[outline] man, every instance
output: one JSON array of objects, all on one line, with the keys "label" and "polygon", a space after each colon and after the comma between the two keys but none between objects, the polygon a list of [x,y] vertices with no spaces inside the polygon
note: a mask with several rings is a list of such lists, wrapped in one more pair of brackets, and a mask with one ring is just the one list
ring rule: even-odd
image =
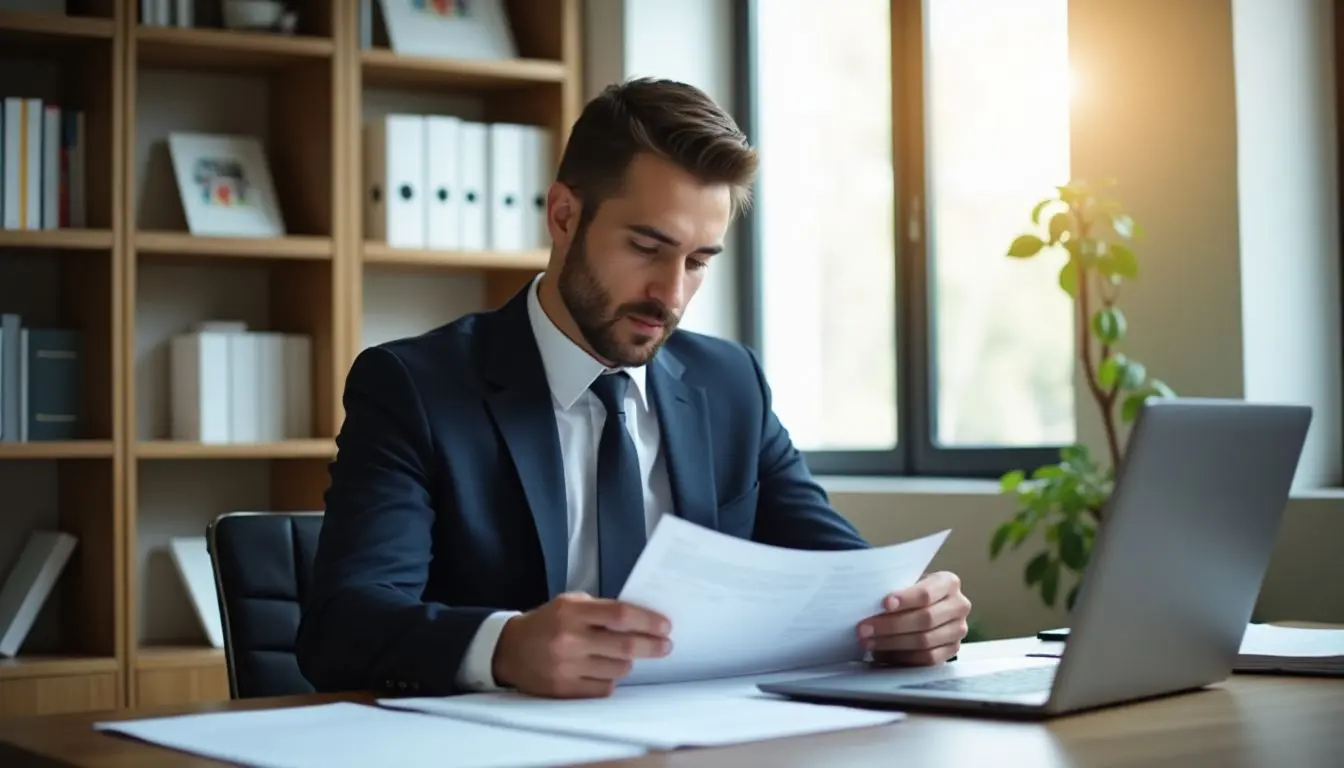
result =
[{"label": "man", "polygon": [[[344,397],[345,414],[298,652],[302,672],[320,689],[377,689],[442,694],[507,687],[539,696],[591,697],[608,695],[636,659],[668,654],[675,631],[666,618],[615,599],[648,534],[663,515],[674,515],[730,535],[784,547],[833,550],[868,546],[852,526],[831,508],[771,408],[769,391],[756,356],[739,344],[677,330],[677,324],[721,249],[730,221],[748,202],[757,157],[733,121],[699,90],[669,81],[636,80],[605,89],[577,119],[546,202],[553,247],[548,269],[499,309],[466,316],[423,335],[373,347],[360,353],[349,372]],[[954,575],[940,572],[886,599],[886,611],[855,627],[855,642],[891,664],[940,663],[958,652],[970,607]]]}]

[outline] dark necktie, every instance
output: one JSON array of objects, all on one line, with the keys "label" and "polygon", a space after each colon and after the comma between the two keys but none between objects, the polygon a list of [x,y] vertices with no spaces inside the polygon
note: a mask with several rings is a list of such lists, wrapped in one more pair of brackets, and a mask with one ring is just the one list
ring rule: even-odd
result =
[{"label": "dark necktie", "polygon": [[614,598],[618,595],[631,569],[642,551],[646,537],[641,473],[635,446],[626,427],[624,399],[630,378],[625,372],[600,375],[590,386],[605,407],[607,415],[600,440],[596,478],[600,596]]}]

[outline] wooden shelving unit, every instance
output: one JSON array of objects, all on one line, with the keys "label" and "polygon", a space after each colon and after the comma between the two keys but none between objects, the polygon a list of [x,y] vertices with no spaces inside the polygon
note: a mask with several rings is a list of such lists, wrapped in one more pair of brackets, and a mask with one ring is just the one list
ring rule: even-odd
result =
[{"label": "wooden shelving unit", "polygon": [[60,251],[71,250],[92,250],[105,251],[113,248],[114,238],[112,231],[104,229],[9,230],[0,229],[0,248],[13,249],[34,249]]},{"label": "wooden shelving unit", "polygon": [[[56,604],[17,659],[0,660],[0,715],[168,704],[226,698],[228,691],[223,652],[207,645],[163,545],[173,536],[202,535],[207,522],[226,510],[320,510],[343,414],[340,401],[346,370],[360,350],[384,337],[422,331],[469,311],[499,304],[546,264],[548,252],[399,250],[367,239],[362,227],[361,128],[392,108],[543,125],[553,130],[557,156],[580,105],[580,0],[508,0],[506,4],[520,56],[509,62],[398,55],[379,40],[361,50],[358,4],[347,0],[301,2],[295,35],[146,26],[139,23],[139,0],[68,0],[69,16],[0,12],[0,95],[42,97],[81,107],[87,118],[89,195],[87,228],[31,231],[0,230],[0,312],[83,331],[83,435],[72,441],[0,443],[0,488],[20,481],[20,498],[41,510],[38,523],[75,533],[80,543],[57,588]],[[171,438],[166,341],[199,321],[241,319],[252,329],[306,334],[312,339],[312,433],[304,438],[256,443],[189,443]],[[164,141],[171,131],[249,134],[262,139],[286,225],[285,237],[196,237],[185,223]],[[35,526],[25,516],[0,520],[0,542]],[[34,59],[52,75],[34,80],[17,72],[29,72]],[[0,545],[0,572],[18,551]]]},{"label": "wooden shelving unit", "polygon": [[367,265],[384,265],[398,267],[460,269],[476,270],[480,269],[537,270],[544,269],[549,258],[549,251],[524,251],[508,253],[485,251],[444,251],[420,249],[409,249],[390,247],[383,243],[365,243],[362,262]]},{"label": "wooden shelving unit", "polygon": [[239,238],[199,236],[175,232],[136,232],[134,246],[137,254],[190,257],[214,257],[272,259],[331,260],[334,254],[333,238],[322,236],[289,236],[281,238]]},{"label": "wooden shelving unit", "polygon": [[167,440],[138,442],[133,451],[136,458],[145,460],[238,459],[328,459],[336,457],[335,440],[316,438],[262,443],[204,443]]},{"label": "wooden shelving unit", "polygon": [[126,466],[122,444],[122,330],[121,144],[125,122],[120,61],[125,51],[119,0],[71,2],[69,19],[34,13],[0,12],[0,97],[38,98],[85,114],[87,219],[83,228],[27,231],[0,230],[0,313],[19,313],[25,327],[79,330],[83,377],[76,397],[83,417],[78,439],[47,442],[0,442],[0,485],[7,498],[0,524],[0,579],[6,575],[32,529],[55,529],[74,535],[79,542],[19,657],[0,660],[0,716],[116,707],[124,701],[124,612],[121,605],[125,589],[123,478]]}]

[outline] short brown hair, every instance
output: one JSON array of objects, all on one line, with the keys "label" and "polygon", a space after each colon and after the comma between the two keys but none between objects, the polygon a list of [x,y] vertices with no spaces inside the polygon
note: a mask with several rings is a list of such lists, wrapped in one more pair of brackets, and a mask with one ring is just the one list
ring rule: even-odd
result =
[{"label": "short brown hair", "polygon": [[646,152],[665,157],[705,183],[731,185],[734,214],[747,208],[751,201],[751,184],[758,165],[757,155],[732,117],[699,88],[668,79],[638,78],[607,86],[598,96],[591,100],[573,125],[558,169],[557,180],[575,189],[585,202],[582,218],[591,219],[599,203],[618,192],[628,166],[637,154]]}]

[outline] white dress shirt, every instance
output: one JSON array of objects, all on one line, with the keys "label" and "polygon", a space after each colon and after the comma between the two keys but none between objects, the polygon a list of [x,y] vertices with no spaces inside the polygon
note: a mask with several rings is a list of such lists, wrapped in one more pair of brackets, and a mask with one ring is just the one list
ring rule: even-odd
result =
[{"label": "white dress shirt", "polygon": [[[527,296],[529,317],[551,392],[565,476],[568,531],[567,590],[598,594],[596,479],[599,443],[606,417],[605,408],[588,386],[608,369],[568,338],[547,316],[537,297],[540,275],[532,283]],[[625,395],[626,424],[635,445],[641,472],[647,535],[662,515],[671,509],[670,487],[660,445],[660,428],[649,396],[645,367],[625,368],[632,382]],[[459,685],[474,690],[495,690],[499,687],[492,674],[494,650],[504,623],[518,612],[502,610],[487,617],[470,644],[457,676]]]}]

